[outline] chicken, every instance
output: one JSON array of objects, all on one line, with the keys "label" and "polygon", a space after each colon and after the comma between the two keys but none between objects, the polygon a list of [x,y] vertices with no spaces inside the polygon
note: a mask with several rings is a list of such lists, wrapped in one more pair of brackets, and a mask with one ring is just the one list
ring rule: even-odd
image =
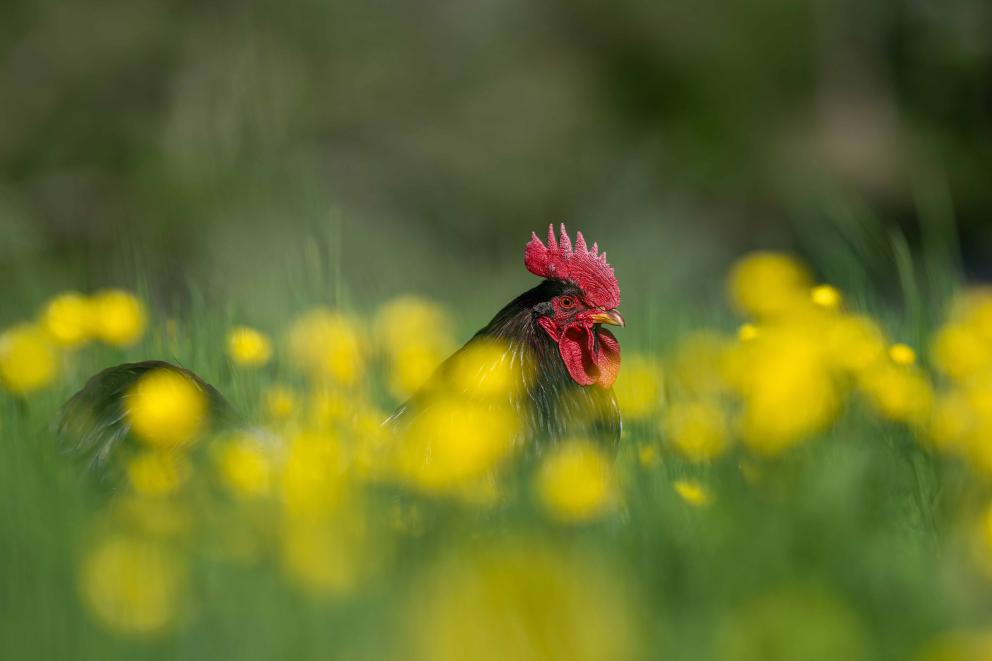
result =
[{"label": "chicken", "polygon": [[[534,234],[524,250],[525,268],[545,280],[505,305],[488,324],[437,369],[437,373],[424,388],[403,405],[383,424],[400,430],[432,403],[430,395],[460,357],[482,342],[499,343],[526,381],[513,393],[511,403],[523,422],[521,440],[533,440],[538,447],[568,436],[589,436],[614,449],[618,444],[622,426],[619,408],[612,387],[620,368],[620,348],[616,337],[602,325],[624,326],[624,319],[617,310],[620,303],[619,286],[613,271],[595,243],[590,249],[579,231],[574,248],[563,224],[558,238],[550,225],[546,244]],[[125,396],[142,375],[154,369],[177,369],[205,394],[215,427],[229,423],[237,417],[220,393],[193,373],[160,360],[114,366],[95,375],[62,407],[54,428],[68,450],[84,458],[96,469],[106,471],[116,447],[128,437],[130,426],[125,410]]]},{"label": "chicken", "polygon": [[510,355],[510,362],[520,366],[518,372],[525,381],[520,388],[514,390],[512,405],[524,422],[522,440],[533,440],[536,447],[570,436],[590,437],[614,449],[620,438],[622,421],[612,386],[620,370],[620,349],[617,338],[602,325],[624,326],[624,319],[616,309],[620,303],[619,285],[604,253],[600,254],[597,245],[588,248],[581,232],[577,233],[575,248],[562,224],[559,239],[550,225],[546,245],[534,234],[525,249],[525,265],[530,272],[546,279],[510,302],[464,346],[443,364],[429,384],[402,406],[386,423],[399,428],[431,404],[431,394],[438,382],[446,382],[447,373],[462,355],[481,342],[494,342]]}]

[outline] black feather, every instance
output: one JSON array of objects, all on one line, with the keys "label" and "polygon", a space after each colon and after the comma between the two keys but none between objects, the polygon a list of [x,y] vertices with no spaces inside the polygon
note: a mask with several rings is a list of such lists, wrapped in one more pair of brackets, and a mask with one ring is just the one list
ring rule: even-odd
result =
[{"label": "black feather", "polygon": [[570,376],[561,358],[557,345],[537,324],[537,318],[551,312],[551,300],[556,296],[581,294],[574,285],[552,280],[547,280],[517,297],[502,309],[460,349],[441,365],[426,387],[398,409],[386,424],[395,427],[405,426],[431,404],[432,394],[441,384],[448,382],[448,374],[459,357],[476,343],[492,339],[504,344],[514,360],[520,362],[522,373],[534,376],[510,402],[524,421],[521,441],[537,448],[570,437],[590,438],[613,450],[618,446],[622,428],[620,410],[612,388],[579,385]]},{"label": "black feather", "polygon": [[130,424],[125,412],[125,400],[128,393],[142,375],[156,369],[170,369],[181,373],[190,379],[207,397],[212,426],[217,426],[229,423],[235,417],[231,406],[217,390],[192,372],[163,361],[146,361],[119,365],[104,370],[89,379],[83,388],[69,399],[60,409],[53,424],[53,429],[64,452],[80,459],[92,470],[104,478],[113,472],[111,458],[129,438]]}]

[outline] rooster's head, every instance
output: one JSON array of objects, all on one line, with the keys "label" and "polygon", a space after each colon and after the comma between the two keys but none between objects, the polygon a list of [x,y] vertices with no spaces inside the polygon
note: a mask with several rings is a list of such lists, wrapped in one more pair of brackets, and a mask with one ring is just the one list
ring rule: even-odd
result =
[{"label": "rooster's head", "polygon": [[549,299],[534,307],[535,322],[557,345],[562,360],[572,380],[583,386],[596,385],[609,388],[618,376],[620,365],[620,350],[618,340],[602,324],[624,326],[624,319],[616,309],[620,303],[619,286],[613,270],[607,262],[605,252],[600,253],[595,243],[589,249],[581,232],[577,233],[574,249],[565,227],[561,225],[559,239],[555,237],[554,226],[549,226],[546,246],[535,233],[525,249],[525,265],[529,271],[552,282],[555,286],[549,290]]}]

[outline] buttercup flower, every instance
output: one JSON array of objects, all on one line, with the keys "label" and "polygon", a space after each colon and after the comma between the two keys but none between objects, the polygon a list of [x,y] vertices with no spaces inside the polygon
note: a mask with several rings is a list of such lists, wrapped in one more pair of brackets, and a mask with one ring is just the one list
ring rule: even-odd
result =
[{"label": "buttercup flower", "polygon": [[192,442],[203,428],[207,415],[207,397],[192,380],[177,370],[166,368],[160,368],[147,373],[140,378],[125,399],[126,412],[134,435],[152,447],[165,448],[182,447]]},{"label": "buttercup flower", "polygon": [[245,326],[238,326],[231,330],[227,339],[227,352],[232,361],[240,366],[255,367],[266,364],[271,357],[272,352],[271,343],[268,336],[255,329]]},{"label": "buttercup flower", "polygon": [[610,462],[599,448],[586,441],[575,440],[566,442],[547,456],[543,462],[537,478],[536,488],[542,504],[550,515],[563,522],[577,522],[586,521],[600,516],[611,508],[616,502],[616,488]]},{"label": "buttercup flower", "polygon": [[96,337],[107,344],[120,347],[132,345],[140,339],[146,329],[147,317],[143,303],[133,295],[123,290],[112,289],[99,292],[92,299],[92,316],[94,333]]},{"label": "buttercup flower", "polygon": [[58,354],[48,335],[37,326],[24,324],[9,329],[0,334],[0,381],[6,389],[14,393],[24,395],[34,392],[51,384],[58,372]]}]

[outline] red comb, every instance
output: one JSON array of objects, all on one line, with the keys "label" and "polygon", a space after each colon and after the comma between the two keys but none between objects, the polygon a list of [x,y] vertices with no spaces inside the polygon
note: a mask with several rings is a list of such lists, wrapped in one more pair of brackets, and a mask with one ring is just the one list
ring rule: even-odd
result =
[{"label": "red comb", "polygon": [[577,232],[574,251],[570,239],[563,223],[560,227],[560,239],[556,240],[553,225],[549,225],[547,245],[541,242],[536,233],[532,233],[532,237],[525,248],[524,262],[527,269],[534,274],[545,278],[572,282],[582,290],[584,297],[589,304],[609,309],[617,308],[620,303],[619,286],[613,270],[606,261],[606,252],[598,254],[598,245],[594,243],[591,250],[587,248],[585,240],[581,232]]}]

